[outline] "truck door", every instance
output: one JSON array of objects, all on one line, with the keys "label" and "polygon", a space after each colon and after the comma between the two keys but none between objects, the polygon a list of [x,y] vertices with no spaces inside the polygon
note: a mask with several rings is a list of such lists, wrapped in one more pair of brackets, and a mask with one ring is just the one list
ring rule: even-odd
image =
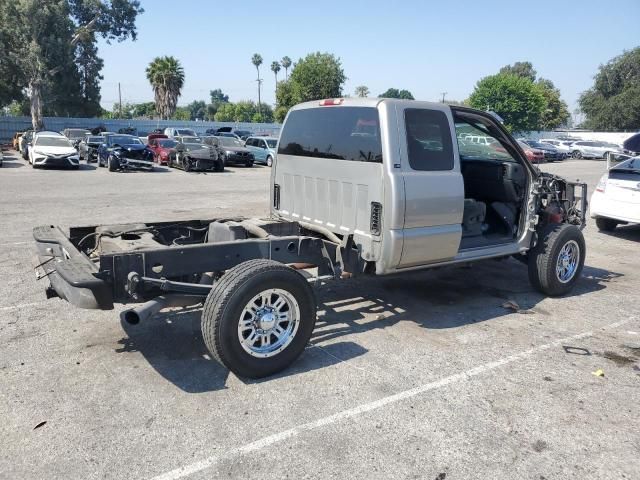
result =
[{"label": "truck door", "polygon": [[464,187],[459,161],[451,111],[448,106],[423,108],[404,108],[398,104],[397,114],[402,175],[404,183],[405,201],[403,244],[399,268],[423,265],[451,259],[457,254],[461,242],[464,201]]}]

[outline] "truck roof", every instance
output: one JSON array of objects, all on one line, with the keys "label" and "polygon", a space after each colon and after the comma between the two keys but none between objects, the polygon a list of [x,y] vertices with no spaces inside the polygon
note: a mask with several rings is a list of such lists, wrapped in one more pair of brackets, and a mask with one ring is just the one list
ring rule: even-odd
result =
[{"label": "truck roof", "polygon": [[380,104],[400,104],[406,106],[414,106],[422,108],[434,108],[440,111],[445,103],[399,99],[385,98],[371,98],[347,97],[341,98],[317,100],[302,103],[293,107],[292,110],[297,110],[301,109],[314,108],[321,106],[344,106],[371,107],[375,108]]}]

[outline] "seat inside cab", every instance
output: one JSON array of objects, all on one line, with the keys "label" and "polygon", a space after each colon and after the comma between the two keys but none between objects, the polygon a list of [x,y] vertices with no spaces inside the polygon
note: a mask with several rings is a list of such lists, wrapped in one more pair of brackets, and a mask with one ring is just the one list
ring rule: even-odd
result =
[{"label": "seat inside cab", "polygon": [[454,117],[459,154],[465,194],[462,228],[462,237],[460,249],[474,248],[515,241],[518,233],[520,216],[523,210],[527,178],[525,168],[518,156],[502,133],[492,122],[479,115],[465,112],[454,111]]}]

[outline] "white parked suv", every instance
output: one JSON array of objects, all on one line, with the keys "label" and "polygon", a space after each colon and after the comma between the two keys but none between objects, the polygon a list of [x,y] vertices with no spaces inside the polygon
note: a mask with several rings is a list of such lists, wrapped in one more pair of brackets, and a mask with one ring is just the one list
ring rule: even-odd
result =
[{"label": "white parked suv", "polygon": [[28,151],[28,159],[33,168],[46,166],[69,167],[75,169],[79,169],[79,155],[69,139],[60,133],[47,131],[42,131],[34,135],[32,144]]},{"label": "white parked suv", "polygon": [[170,128],[165,128],[164,133],[167,137],[172,138],[185,136],[186,137],[198,137],[194,130],[187,128],[176,128],[168,127]]},{"label": "white parked suv", "polygon": [[596,141],[575,141],[570,147],[573,158],[605,158],[608,153],[622,153],[620,147],[614,144]]}]

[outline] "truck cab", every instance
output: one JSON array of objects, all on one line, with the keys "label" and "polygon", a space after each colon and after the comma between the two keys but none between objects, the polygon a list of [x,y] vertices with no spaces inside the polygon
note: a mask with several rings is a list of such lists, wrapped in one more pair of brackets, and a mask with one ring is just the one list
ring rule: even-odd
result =
[{"label": "truck cab", "polygon": [[338,235],[352,235],[363,260],[374,263],[376,274],[386,274],[441,264],[522,253],[529,249],[537,215],[531,196],[539,176],[516,142],[492,115],[470,109],[438,103],[388,99],[340,99],[300,104],[290,111],[283,126],[272,176],[272,213],[275,217],[307,222],[326,228]]}]

